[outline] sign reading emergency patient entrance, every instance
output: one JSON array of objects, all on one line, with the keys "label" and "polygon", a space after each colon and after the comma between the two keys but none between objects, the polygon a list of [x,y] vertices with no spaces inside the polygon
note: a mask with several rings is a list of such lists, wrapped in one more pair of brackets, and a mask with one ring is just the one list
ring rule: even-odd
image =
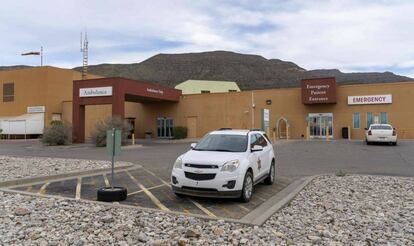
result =
[{"label": "sign reading emergency patient entrance", "polygon": [[302,93],[302,104],[317,104],[336,103],[336,83],[335,78],[318,78],[314,79],[304,79],[301,81]]},{"label": "sign reading emergency patient entrance", "polygon": [[110,86],[108,87],[104,87],[86,88],[80,88],[79,97],[91,97],[108,96],[112,96],[112,87]]},{"label": "sign reading emergency patient entrance", "polygon": [[348,96],[348,105],[352,105],[369,104],[391,104],[392,102],[392,95],[390,94],[386,94],[388,95],[378,95],[358,96]]}]

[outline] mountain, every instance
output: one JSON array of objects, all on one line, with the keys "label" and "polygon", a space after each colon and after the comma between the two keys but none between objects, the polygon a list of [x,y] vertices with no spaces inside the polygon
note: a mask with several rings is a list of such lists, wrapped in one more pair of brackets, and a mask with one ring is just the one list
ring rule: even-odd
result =
[{"label": "mountain", "polygon": [[[395,82],[414,81],[414,79],[394,74],[390,72],[378,73],[374,72],[370,73],[343,73],[336,69],[306,70],[292,62],[275,59],[267,59],[258,55],[242,54],[225,51],[214,51],[210,52],[177,54],[158,54],[140,63],[126,64],[107,64],[91,65],[87,68],[89,73],[108,77],[113,77],[117,76],[156,83],[164,86],[173,87],[178,84],[189,79],[236,81],[242,90],[272,88],[297,87],[300,85],[300,80],[304,78],[327,77],[335,76],[339,84],[349,84],[372,83]],[[75,70],[81,71],[81,67],[76,67]]]},{"label": "mountain", "polygon": [[0,66],[0,71],[9,70],[21,69],[28,68],[29,68],[33,66],[19,65],[15,65],[13,66]]},{"label": "mountain", "polygon": [[[172,87],[188,79],[236,81],[243,90],[270,88],[299,87],[301,79],[305,78],[326,77],[336,76],[338,84],[349,84],[372,83],[393,82],[414,81],[414,79],[402,76],[396,75],[390,72],[378,73],[343,73],[336,69],[310,70],[308,71],[292,62],[284,61],[277,59],[267,59],[261,56],[235,53],[226,51],[214,51],[210,52],[177,54],[158,54],[140,63],[128,64],[107,64],[93,65],[88,67],[89,73],[105,76],[117,76],[157,83],[165,86]],[[77,67],[76,70],[80,71],[81,67]]]}]

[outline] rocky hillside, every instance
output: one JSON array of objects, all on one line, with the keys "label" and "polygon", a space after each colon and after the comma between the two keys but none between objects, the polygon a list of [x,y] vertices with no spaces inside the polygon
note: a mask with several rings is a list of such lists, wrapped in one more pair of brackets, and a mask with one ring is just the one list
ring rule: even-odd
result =
[{"label": "rocky hillside", "polygon": [[[179,83],[189,79],[212,80],[236,81],[243,90],[268,88],[295,87],[299,86],[300,79],[304,78],[323,77],[332,76],[336,77],[339,84],[348,84],[369,83],[392,82],[413,81],[414,79],[393,74],[389,72],[381,73],[343,73],[336,69],[312,70],[305,70],[294,63],[277,59],[267,59],[261,56],[241,54],[225,51],[214,51],[212,52],[178,54],[158,54],[140,63],[128,64],[107,64],[91,65],[88,69],[90,73],[105,76],[117,76],[157,83],[166,86],[173,87]],[[82,70],[78,66],[75,70]]]},{"label": "rocky hillside", "polygon": [[224,51],[214,51],[212,52],[177,54],[158,54],[140,63],[130,64],[102,64],[89,67],[89,72],[94,74],[106,76],[118,76],[158,83],[166,86],[173,87],[177,84],[189,79],[236,81],[243,90],[254,89],[286,87],[298,87],[300,79],[305,78],[335,76],[339,84],[391,82],[412,81],[414,79],[393,74],[389,72],[381,73],[343,73],[337,69],[315,70],[306,70],[291,62],[284,61],[277,59],[266,59],[262,56],[241,54]]}]

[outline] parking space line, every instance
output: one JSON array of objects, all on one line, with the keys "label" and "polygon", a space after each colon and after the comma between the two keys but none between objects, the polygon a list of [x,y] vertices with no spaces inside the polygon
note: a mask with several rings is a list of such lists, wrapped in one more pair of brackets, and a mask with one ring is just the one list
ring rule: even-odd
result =
[{"label": "parking space line", "polygon": [[221,210],[228,216],[232,217],[232,212],[229,210],[224,206],[222,205],[224,204],[219,204],[217,205],[220,209]]},{"label": "parking space line", "polygon": [[260,200],[264,202],[265,201],[267,200],[262,197],[256,194],[254,194],[254,197],[256,197]]},{"label": "parking space line", "polygon": [[241,209],[247,212],[251,212],[249,211],[251,210],[246,207],[240,204],[237,204]]},{"label": "parking space line", "polygon": [[211,217],[215,217],[217,216],[204,207],[199,203],[189,198],[188,198],[192,203],[205,213],[209,216]]},{"label": "parking space line", "polygon": [[30,186],[28,186],[26,190],[27,192],[31,192],[33,187],[31,184]]},{"label": "parking space line", "polygon": [[[198,208],[203,212],[206,214],[211,217],[216,217],[216,215],[214,214],[206,208],[199,203],[188,197],[186,198],[190,201]],[[166,185],[171,188],[171,184],[170,184],[157,176],[152,172],[146,169],[144,170],[146,171],[152,175],[157,178]]]},{"label": "parking space line", "polygon": [[102,174],[103,176],[106,187],[110,187],[110,184],[108,179],[106,175],[107,174]]},{"label": "parking space line", "polygon": [[48,182],[44,184],[40,189],[38,193],[43,195],[44,194],[45,194],[47,186],[51,183]]},{"label": "parking space line", "polygon": [[77,181],[76,192],[75,199],[80,199],[81,195],[81,190],[82,178],[80,177],[78,177]]},{"label": "parking space line", "polygon": [[[165,186],[165,184],[161,184],[159,185],[158,185],[147,188],[147,190],[150,190],[155,189],[160,187]],[[145,192],[142,190],[137,190],[139,191],[132,192],[127,195],[129,196],[140,193]]]},{"label": "parking space line", "polygon": [[139,182],[138,181],[138,180],[127,171],[125,171],[128,175],[138,186],[151,200],[154,204],[162,210],[166,211],[170,211],[167,207],[160,202],[150,191]]}]

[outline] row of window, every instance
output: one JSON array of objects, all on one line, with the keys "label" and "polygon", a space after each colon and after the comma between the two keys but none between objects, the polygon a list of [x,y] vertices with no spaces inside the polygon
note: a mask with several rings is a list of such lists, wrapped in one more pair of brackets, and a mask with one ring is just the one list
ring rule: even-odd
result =
[{"label": "row of window", "polygon": [[[359,129],[360,127],[360,113],[358,112],[354,112],[353,115],[353,128],[355,129]],[[378,119],[376,121],[381,124],[387,124],[388,122],[388,117],[387,112],[381,112]],[[372,112],[367,112],[366,115],[366,127],[369,128],[371,124],[375,123],[374,122],[374,116]]]},{"label": "row of window", "polygon": [[4,83],[3,86],[3,102],[13,102],[14,100],[14,83]]}]

